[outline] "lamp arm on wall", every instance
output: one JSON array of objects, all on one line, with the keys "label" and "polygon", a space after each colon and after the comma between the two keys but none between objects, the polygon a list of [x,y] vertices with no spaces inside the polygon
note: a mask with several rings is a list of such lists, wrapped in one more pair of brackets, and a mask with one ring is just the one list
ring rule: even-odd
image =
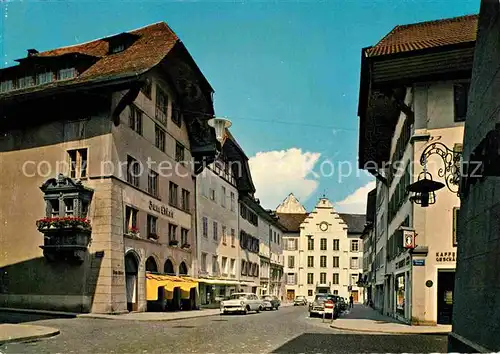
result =
[{"label": "lamp arm on wall", "polygon": [[459,188],[461,168],[461,162],[462,152],[449,149],[447,146],[440,142],[436,142],[427,146],[422,153],[420,159],[420,164],[425,167],[429,157],[435,154],[441,157],[444,167],[440,167],[438,170],[438,176],[444,179],[447,187],[453,193],[459,194]]}]

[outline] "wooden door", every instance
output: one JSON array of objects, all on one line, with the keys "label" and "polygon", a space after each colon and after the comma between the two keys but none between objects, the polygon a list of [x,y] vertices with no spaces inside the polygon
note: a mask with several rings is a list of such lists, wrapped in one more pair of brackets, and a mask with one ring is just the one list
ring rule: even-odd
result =
[{"label": "wooden door", "polygon": [[353,290],[351,293],[353,297],[353,302],[356,303],[357,303],[359,299],[359,295],[357,290]]},{"label": "wooden door", "polygon": [[295,298],[295,290],[287,290],[287,300],[289,301],[293,301]]}]

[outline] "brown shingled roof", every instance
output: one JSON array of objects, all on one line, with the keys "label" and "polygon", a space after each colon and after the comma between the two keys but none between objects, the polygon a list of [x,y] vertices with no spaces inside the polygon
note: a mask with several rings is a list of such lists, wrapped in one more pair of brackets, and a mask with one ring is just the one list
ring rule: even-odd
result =
[{"label": "brown shingled roof", "polygon": [[305,219],[308,215],[308,213],[276,213],[279,219],[279,223],[283,225],[288,231],[289,232],[300,232],[300,225]]},{"label": "brown shingled roof", "polygon": [[33,55],[33,57],[56,57],[71,54],[83,54],[95,57],[97,61],[87,69],[74,78],[63,80],[57,80],[47,84],[34,86],[6,93],[2,96],[22,94],[27,91],[36,91],[59,86],[65,86],[90,82],[97,82],[129,77],[142,74],[156,66],[174,47],[180,40],[165,22],[159,22],[128,32],[138,36],[138,39],[122,52],[109,54],[109,42],[105,39],[116,36],[110,36],[88,42],[46,51]]},{"label": "brown shingled roof", "polygon": [[405,25],[398,25],[374,46],[366,51],[367,56],[371,57],[385,55],[407,52],[430,48],[476,41],[476,36],[478,19],[478,15],[467,15],[453,18],[437,20]]}]

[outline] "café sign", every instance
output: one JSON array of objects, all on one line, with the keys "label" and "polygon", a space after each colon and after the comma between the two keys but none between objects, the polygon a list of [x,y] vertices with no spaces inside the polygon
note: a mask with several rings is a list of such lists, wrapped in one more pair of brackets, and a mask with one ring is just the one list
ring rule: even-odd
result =
[{"label": "caf\u00e9 sign", "polygon": [[149,209],[167,217],[172,218],[174,217],[173,210],[163,205],[154,204],[153,201],[150,201],[149,204]]},{"label": "caf\u00e9 sign", "polygon": [[436,261],[439,262],[455,262],[455,252],[436,252]]}]

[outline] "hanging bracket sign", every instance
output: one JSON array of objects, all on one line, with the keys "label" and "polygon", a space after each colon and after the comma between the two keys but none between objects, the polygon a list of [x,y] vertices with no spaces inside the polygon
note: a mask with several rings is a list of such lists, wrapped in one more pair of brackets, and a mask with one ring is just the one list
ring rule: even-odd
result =
[{"label": "hanging bracket sign", "polygon": [[416,247],[415,243],[415,239],[416,233],[415,235],[415,230],[403,227],[398,230],[401,232],[401,236],[403,239],[403,247],[407,249],[413,249]]}]

